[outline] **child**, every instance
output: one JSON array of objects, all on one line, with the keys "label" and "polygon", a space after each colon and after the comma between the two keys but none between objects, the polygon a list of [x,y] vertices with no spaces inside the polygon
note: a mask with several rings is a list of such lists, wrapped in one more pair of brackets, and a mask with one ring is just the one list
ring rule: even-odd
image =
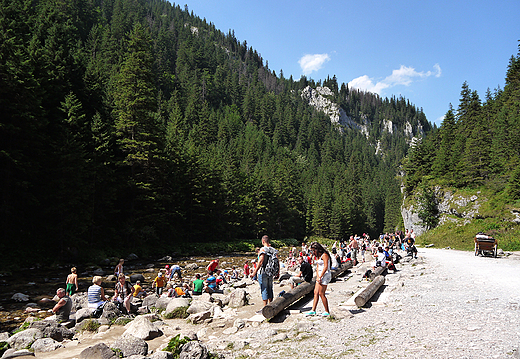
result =
[{"label": "child", "polygon": [[237,280],[239,279],[238,271],[237,271],[235,266],[232,266],[232,273],[230,279]]},{"label": "child", "polygon": [[141,286],[141,282],[138,280],[134,286],[134,290],[133,295],[135,297],[146,297],[146,293]]},{"label": "child", "polygon": [[154,280],[152,284],[152,288],[156,287],[156,292],[158,296],[161,296],[162,293],[165,285],[166,284],[166,280],[163,275],[162,272],[159,272],[157,277]]},{"label": "child", "polygon": [[244,277],[249,277],[250,273],[249,261],[247,260],[246,259],[244,266]]},{"label": "child", "polygon": [[66,280],[66,293],[68,296],[72,296],[79,289],[77,280],[76,267],[72,267],[74,268],[71,268],[71,274],[69,274]]},{"label": "child", "polygon": [[124,259],[120,259],[118,263],[115,268],[114,273],[115,276],[119,278],[119,275],[124,273],[123,270]]}]

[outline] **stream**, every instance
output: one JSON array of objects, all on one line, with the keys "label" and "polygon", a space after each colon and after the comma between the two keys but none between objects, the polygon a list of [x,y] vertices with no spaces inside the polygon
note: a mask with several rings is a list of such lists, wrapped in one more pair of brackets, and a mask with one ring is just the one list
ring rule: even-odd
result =
[{"label": "stream", "polygon": [[[48,311],[56,304],[52,300],[58,287],[65,287],[65,282],[71,267],[61,266],[53,269],[36,267],[20,270],[8,275],[0,275],[0,332],[12,331],[20,326],[28,316],[34,316],[44,318],[52,315]],[[251,267],[251,260],[256,258],[256,254],[252,252],[242,253],[222,254],[211,256],[195,256],[179,258],[171,260],[167,256],[160,259],[148,259],[125,260],[124,269],[126,275],[142,274],[146,279],[142,286],[148,292],[152,291],[151,284],[160,269],[164,269],[166,265],[179,265],[182,269],[183,280],[191,280],[199,272],[203,277],[207,274],[206,267],[212,259],[219,258],[219,269],[227,269],[230,273],[233,266],[242,273],[245,260],[249,260]],[[113,274],[117,259],[112,258],[110,265],[85,267],[77,266],[79,292],[85,292],[92,283],[93,273],[96,269],[102,269],[104,273],[103,287],[107,296],[112,296],[116,281],[107,281],[107,276]],[[29,302],[19,302],[12,299],[14,293],[23,293],[30,297]],[[286,258],[290,248],[278,248],[280,260]],[[27,313],[25,309],[29,306],[41,309],[37,312]],[[191,270],[185,269],[186,266],[195,262],[199,268]]]}]

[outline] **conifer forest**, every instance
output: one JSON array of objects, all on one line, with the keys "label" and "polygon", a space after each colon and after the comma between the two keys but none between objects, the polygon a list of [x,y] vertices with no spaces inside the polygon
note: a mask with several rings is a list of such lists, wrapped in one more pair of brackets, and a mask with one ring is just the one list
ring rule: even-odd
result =
[{"label": "conifer forest", "polygon": [[[225,33],[184,7],[161,0],[0,0],[0,221],[2,250],[13,260],[30,261],[36,258],[86,258],[97,254],[120,255],[134,251],[147,254],[173,249],[180,243],[213,242],[262,237],[302,239],[310,235],[338,239],[366,232],[373,236],[402,227],[400,208],[402,201],[401,182],[408,193],[432,178],[454,186],[471,186],[491,182],[515,198],[520,198],[520,70],[520,57],[511,57],[504,89],[487,93],[484,102],[464,83],[458,108],[450,108],[440,129],[428,122],[422,110],[403,98],[384,98],[337,83],[336,76],[322,80],[284,78],[282,71],[270,70],[266,59],[231,30]],[[299,93],[306,87],[327,86],[334,94],[329,99],[338,104],[351,120],[366,127],[364,132],[336,122],[304,101]],[[419,140],[413,141],[403,131],[408,123]],[[384,130],[383,121],[391,121],[397,130],[392,133]]]}]

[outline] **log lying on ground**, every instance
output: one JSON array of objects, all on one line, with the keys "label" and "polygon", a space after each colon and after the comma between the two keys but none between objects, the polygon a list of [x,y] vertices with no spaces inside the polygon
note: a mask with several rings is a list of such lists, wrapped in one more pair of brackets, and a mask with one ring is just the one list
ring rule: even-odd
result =
[{"label": "log lying on ground", "polygon": [[383,276],[387,274],[387,268],[386,266],[384,267],[378,267],[370,274],[370,278],[369,279],[373,281],[377,276],[382,275],[384,275]]},{"label": "log lying on ground", "polygon": [[355,304],[359,307],[361,307],[365,305],[377,291],[385,282],[385,277],[381,275],[378,275],[365,289],[365,290],[360,293],[354,300]]},{"label": "log lying on ground", "polygon": [[[267,319],[273,318],[275,316],[283,310],[298,300],[314,290],[315,284],[315,278],[310,282],[304,282],[297,286],[293,289],[286,292],[281,296],[276,298],[269,304],[263,307],[262,311],[262,315]],[[353,267],[353,261],[349,261],[344,263],[337,269],[331,271],[332,278],[335,278],[342,274],[347,270]]]}]

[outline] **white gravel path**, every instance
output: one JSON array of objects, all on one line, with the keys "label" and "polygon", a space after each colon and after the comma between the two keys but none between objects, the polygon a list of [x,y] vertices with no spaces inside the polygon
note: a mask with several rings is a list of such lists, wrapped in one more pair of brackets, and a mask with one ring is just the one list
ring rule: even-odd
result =
[{"label": "white gravel path", "polygon": [[[520,358],[518,351],[520,339],[520,260],[509,258],[490,258],[476,257],[471,252],[437,249],[419,249],[419,259],[399,266],[400,270],[395,274],[389,274],[383,291],[377,301],[362,309],[350,308],[351,316],[340,320],[331,320],[315,317],[305,317],[301,314],[291,315],[280,325],[263,323],[257,331],[267,325],[271,328],[278,328],[278,334],[260,346],[256,345],[239,353],[233,353],[232,357],[279,358],[503,358]],[[333,313],[340,317],[344,316],[339,305],[346,300],[345,293],[355,291],[360,282],[359,277],[366,268],[358,268],[358,275],[346,281],[331,284],[328,295]],[[241,337],[254,336],[245,330]]]}]

